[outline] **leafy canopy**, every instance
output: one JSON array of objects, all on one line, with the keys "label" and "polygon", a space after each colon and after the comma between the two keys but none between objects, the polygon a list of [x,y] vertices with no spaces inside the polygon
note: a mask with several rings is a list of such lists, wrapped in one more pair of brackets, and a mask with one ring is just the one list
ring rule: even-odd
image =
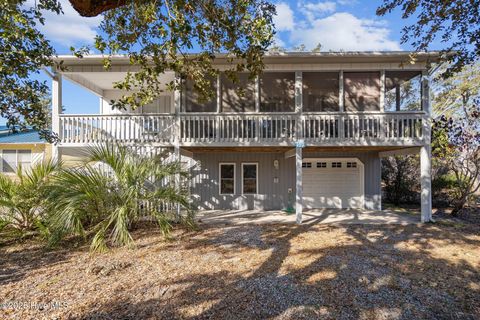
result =
[{"label": "leafy canopy", "polygon": [[[208,78],[220,72],[214,63],[214,55],[224,54],[229,65],[225,73],[234,81],[238,72],[249,72],[252,79],[263,69],[262,56],[272,42],[274,33],[272,19],[275,12],[275,6],[265,1],[247,0],[163,0],[87,1],[69,0],[83,16],[103,14],[103,21],[99,28],[99,34],[96,38],[94,48],[104,55],[127,54],[136,72],[128,74],[125,80],[116,84],[117,88],[126,90],[139,89],[140,91],[124,96],[114,103],[115,107],[123,108],[129,105],[134,108],[151,102],[160,92],[161,83],[158,76],[167,70],[172,70],[182,77],[193,80],[194,87],[204,99],[213,95]],[[9,125],[20,126],[31,125],[38,129],[48,130],[48,115],[41,102],[48,90],[47,84],[31,78],[44,66],[53,66],[52,56],[56,54],[54,48],[37,29],[38,25],[44,23],[43,13],[47,11],[62,14],[59,0],[37,0],[34,7],[27,7],[27,0],[0,0],[1,7],[0,16],[0,115],[7,118]],[[92,48],[82,47],[74,52],[79,56],[86,54]],[[167,87],[172,89],[182,84],[172,82]],[[109,68],[112,60],[105,58],[105,67]]]},{"label": "leafy canopy", "polygon": [[444,46],[441,51],[450,64],[443,74],[446,78],[459,71],[465,66],[477,61],[480,55],[480,2],[473,0],[453,0],[449,1],[441,0],[384,0],[384,3],[377,10],[377,15],[383,16],[397,9],[401,10],[403,19],[416,18],[412,24],[408,25],[403,28],[402,43],[409,43],[414,47],[416,51],[425,51],[431,47],[437,40]]}]

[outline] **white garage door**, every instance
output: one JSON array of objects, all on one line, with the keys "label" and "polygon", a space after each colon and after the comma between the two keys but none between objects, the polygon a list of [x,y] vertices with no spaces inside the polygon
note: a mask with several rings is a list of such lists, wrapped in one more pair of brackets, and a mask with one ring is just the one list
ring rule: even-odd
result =
[{"label": "white garage door", "polygon": [[363,164],[357,159],[340,160],[312,159],[304,159],[302,164],[303,180],[303,196],[304,208],[363,208],[364,204],[363,171]]}]

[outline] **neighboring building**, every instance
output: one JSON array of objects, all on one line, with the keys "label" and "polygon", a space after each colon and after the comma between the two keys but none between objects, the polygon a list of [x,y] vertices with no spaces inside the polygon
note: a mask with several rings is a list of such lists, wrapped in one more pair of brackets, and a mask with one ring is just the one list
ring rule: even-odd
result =
[{"label": "neighboring building", "polygon": [[[59,57],[69,71],[56,71],[53,81],[53,126],[61,140],[52,152],[65,161],[75,160],[86,145],[115,141],[146,150],[161,148],[171,148],[177,156],[195,163],[192,169],[191,193],[195,204],[201,209],[281,209],[294,206],[300,223],[304,208],[354,208],[381,210],[381,157],[392,154],[421,153],[422,221],[431,220],[430,135],[429,64],[437,60],[438,55],[434,53],[419,53],[414,64],[410,62],[410,52],[332,52],[328,53],[289,53],[268,55],[264,60],[267,70],[255,81],[249,82],[246,74],[240,75],[240,84],[233,84],[222,74],[211,82],[217,93],[216,99],[200,104],[190,82],[186,83],[182,92],[162,92],[155,102],[138,110],[113,110],[108,102],[119,97],[124,93],[113,88],[113,83],[123,79],[127,71],[132,70],[127,57],[113,57],[110,71],[104,71],[101,56],[88,56],[81,59],[70,56]],[[62,77],[74,82],[97,94],[100,100],[100,115],[61,115],[61,89]],[[176,79],[173,71],[163,74],[165,83]],[[222,56],[218,56],[215,63],[220,67],[228,61]],[[237,86],[242,86],[244,95],[237,95]]]},{"label": "neighboring building", "polygon": [[32,165],[50,156],[50,146],[47,142],[40,138],[37,131],[30,129],[13,133],[10,129],[5,126],[0,126],[0,156],[2,160],[0,164],[0,172],[7,174],[15,174],[18,167],[21,166],[25,169],[29,168]]}]

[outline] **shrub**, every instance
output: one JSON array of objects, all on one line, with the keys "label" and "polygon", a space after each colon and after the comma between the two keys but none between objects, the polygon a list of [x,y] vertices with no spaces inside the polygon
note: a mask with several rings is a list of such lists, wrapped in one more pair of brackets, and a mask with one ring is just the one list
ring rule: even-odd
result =
[{"label": "shrub", "polygon": [[34,235],[45,230],[44,226],[47,215],[46,189],[50,183],[53,177],[60,167],[60,164],[52,161],[46,161],[37,164],[26,170],[19,167],[14,177],[10,177],[0,173],[0,231],[16,238],[30,235]]},{"label": "shrub", "polygon": [[52,201],[51,212],[49,223],[52,233],[51,243],[55,243],[67,235],[93,236],[91,243],[91,250],[105,250],[109,245],[120,246],[126,245],[131,246],[133,242],[130,232],[134,224],[138,222],[142,217],[149,217],[154,219],[164,235],[168,235],[175,220],[175,211],[173,207],[179,203],[186,215],[179,218],[179,222],[190,227],[193,227],[193,211],[190,207],[188,194],[185,189],[177,187],[173,182],[176,174],[186,178],[186,173],[181,168],[179,162],[165,163],[165,158],[161,156],[141,156],[126,148],[116,145],[104,145],[89,148],[87,160],[84,165],[62,170],[56,177],[50,188],[49,197]]},{"label": "shrub", "polygon": [[389,202],[398,205],[402,203],[418,203],[419,178],[419,166],[418,157],[410,155],[406,156],[395,156],[382,159],[382,180],[384,184],[384,194],[387,202]]}]

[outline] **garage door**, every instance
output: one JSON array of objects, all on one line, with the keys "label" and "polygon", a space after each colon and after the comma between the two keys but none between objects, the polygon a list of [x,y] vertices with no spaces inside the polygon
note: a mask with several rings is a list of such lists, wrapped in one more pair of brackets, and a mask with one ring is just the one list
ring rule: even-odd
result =
[{"label": "garage door", "polygon": [[364,204],[363,171],[363,165],[358,159],[338,160],[312,159],[305,159],[302,164],[303,180],[303,196],[304,208],[363,208]]}]

